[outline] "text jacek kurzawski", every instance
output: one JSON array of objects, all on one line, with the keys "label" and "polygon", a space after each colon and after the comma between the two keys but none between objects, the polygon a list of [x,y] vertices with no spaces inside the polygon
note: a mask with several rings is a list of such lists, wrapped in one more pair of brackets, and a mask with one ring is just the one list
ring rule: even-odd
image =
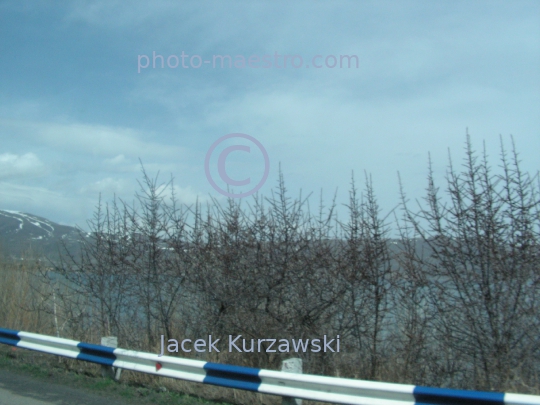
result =
[{"label": "text jacek kurzawski", "polygon": [[[243,353],[264,352],[268,353],[309,352],[339,352],[340,346],[340,338],[338,334],[335,338],[329,339],[326,334],[322,338],[312,339],[243,339],[241,335],[229,335],[226,346],[228,352]],[[168,339],[166,345],[164,335],[161,335],[161,351],[159,356],[163,356],[165,352],[176,353],[180,351],[188,353],[193,351],[198,352],[220,352],[223,348],[223,344],[219,345],[220,339],[212,339],[212,335],[208,335],[208,339],[186,339],[179,341],[175,339]]]}]

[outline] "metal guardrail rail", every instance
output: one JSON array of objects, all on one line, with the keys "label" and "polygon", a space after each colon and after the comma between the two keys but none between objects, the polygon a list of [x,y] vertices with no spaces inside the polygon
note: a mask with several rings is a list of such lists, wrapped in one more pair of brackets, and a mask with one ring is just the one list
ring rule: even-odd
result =
[{"label": "metal guardrail rail", "polygon": [[507,404],[512,405],[540,405],[540,396],[493,392],[487,392],[447,389],[368,381],[284,372],[222,364],[193,360],[109,347],[20,331],[0,328],[0,343],[18,347],[128,370],[189,381],[274,395],[341,404],[378,405],[411,405],[415,404],[430,405],[470,404],[475,405]]}]

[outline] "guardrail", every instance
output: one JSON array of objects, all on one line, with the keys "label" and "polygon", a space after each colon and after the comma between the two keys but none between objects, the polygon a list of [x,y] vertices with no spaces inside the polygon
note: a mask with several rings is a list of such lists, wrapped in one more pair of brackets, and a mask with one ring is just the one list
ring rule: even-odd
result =
[{"label": "guardrail", "polygon": [[0,343],[18,347],[128,370],[189,381],[257,392],[267,394],[342,404],[379,405],[385,404],[394,405],[416,404],[429,405],[471,404],[476,405],[504,404],[519,405],[540,405],[540,396],[505,393],[446,389],[339,378],[332,377],[291,373],[206,362],[109,347],[20,331],[0,328]]}]

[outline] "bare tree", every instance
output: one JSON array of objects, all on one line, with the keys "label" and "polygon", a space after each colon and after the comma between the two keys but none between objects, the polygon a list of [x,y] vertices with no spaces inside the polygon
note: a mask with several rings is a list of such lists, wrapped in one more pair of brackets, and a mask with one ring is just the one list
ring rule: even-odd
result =
[{"label": "bare tree", "polygon": [[388,244],[388,227],[380,216],[380,210],[374,192],[371,177],[366,174],[366,184],[364,193],[359,200],[353,176],[351,183],[349,203],[347,207],[349,211],[349,221],[341,224],[345,237],[346,244],[342,252],[339,283],[344,286],[344,290],[342,306],[343,318],[342,322],[343,334],[354,338],[355,343],[353,347],[358,351],[362,357],[367,356],[368,361],[364,363],[365,369],[361,372],[365,378],[375,379],[379,377],[387,317],[391,309],[390,291],[392,284],[393,272]]},{"label": "bare tree", "polygon": [[423,257],[420,263],[425,274],[424,282],[428,285],[429,304],[436,314],[429,323],[441,339],[455,354],[467,357],[467,369],[463,370],[464,380],[474,381],[475,388],[498,389],[508,386],[516,376],[528,382],[538,370],[539,343],[536,331],[539,325],[538,304],[539,275],[537,266],[539,253],[540,199],[534,179],[521,171],[515,146],[510,159],[501,142],[501,174],[493,174],[485,151],[480,159],[473,150],[467,134],[466,155],[463,172],[457,173],[450,161],[446,179],[447,183],[448,203],[438,192],[430,163],[426,201],[427,207],[420,206],[418,212],[413,212],[403,199],[407,220],[430,249],[429,257]]}]

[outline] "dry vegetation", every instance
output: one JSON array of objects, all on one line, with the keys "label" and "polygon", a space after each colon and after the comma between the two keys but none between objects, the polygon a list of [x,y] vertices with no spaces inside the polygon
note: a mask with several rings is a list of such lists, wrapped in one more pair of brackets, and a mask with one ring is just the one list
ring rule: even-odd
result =
[{"label": "dry vegetation", "polygon": [[[499,170],[492,170],[485,154],[478,155],[467,140],[462,171],[449,163],[444,190],[438,189],[430,166],[425,200],[413,209],[402,191],[401,209],[392,222],[382,218],[370,177],[366,176],[361,194],[352,180],[346,222],[335,219],[335,203],[311,213],[308,199],[290,199],[282,175],[270,198],[257,198],[243,207],[239,201],[230,199],[223,205],[185,207],[177,202],[172,181],[164,185],[144,173],[135,206],[117,200],[104,205],[100,202],[90,223],[93,236],[78,258],[65,253],[62,262],[47,270],[39,262],[35,266],[4,264],[1,272],[0,325],[98,343],[101,336],[118,335],[120,346],[158,353],[160,335],[175,339],[204,337],[209,334],[226,340],[227,336],[241,334],[247,338],[316,338],[325,335],[341,337],[341,353],[202,353],[194,358],[276,370],[284,358],[301,357],[307,373],[456,388],[540,393],[539,309],[540,303],[540,199],[538,177],[521,172],[517,153],[501,150]],[[256,399],[227,390],[209,387],[225,399],[248,403]],[[392,229],[401,237],[389,243]],[[179,382],[185,390],[201,387]]]}]

